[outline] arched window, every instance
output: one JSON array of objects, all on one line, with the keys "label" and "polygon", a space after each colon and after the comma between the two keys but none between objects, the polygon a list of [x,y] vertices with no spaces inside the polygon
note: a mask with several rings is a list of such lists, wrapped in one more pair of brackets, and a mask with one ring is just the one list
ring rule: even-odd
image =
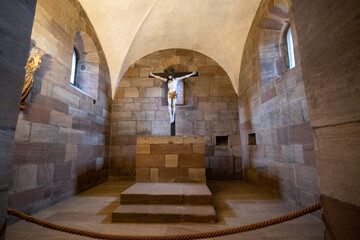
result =
[{"label": "arched window", "polygon": [[289,68],[291,69],[295,67],[295,60],[294,51],[293,40],[291,32],[291,28],[289,26],[286,36],[287,42],[287,46],[289,62]]},{"label": "arched window", "polygon": [[83,32],[79,32],[75,35],[74,44],[74,50],[72,56],[71,74],[70,81],[71,85],[81,92],[89,96],[94,99],[97,99],[98,94],[99,70],[99,60],[98,51],[96,46],[90,36]]},{"label": "arched window", "polygon": [[288,8],[283,4],[280,3],[270,9],[268,13],[265,17],[262,23],[261,28],[259,42],[259,53],[260,63],[261,79],[263,87],[271,83],[280,77],[286,72],[295,67],[295,60],[293,39],[292,37],[290,25],[289,12]]},{"label": "arched window", "polygon": [[71,75],[70,79],[70,83],[75,86],[76,84],[76,74],[77,70],[78,56],[76,49],[74,48],[73,54],[72,57]]}]

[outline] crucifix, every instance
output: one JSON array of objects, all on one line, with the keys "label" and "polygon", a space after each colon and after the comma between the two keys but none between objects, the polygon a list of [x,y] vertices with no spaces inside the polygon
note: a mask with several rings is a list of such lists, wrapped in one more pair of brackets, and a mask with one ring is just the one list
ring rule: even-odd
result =
[{"label": "crucifix", "polygon": [[150,72],[149,77],[160,79],[162,81],[167,83],[168,85],[168,108],[170,116],[170,122],[171,136],[175,136],[175,119],[176,103],[176,99],[177,95],[176,92],[179,81],[194,76],[198,76],[198,72],[194,71],[195,72],[182,72],[171,74],[173,73],[158,73],[154,74]]}]

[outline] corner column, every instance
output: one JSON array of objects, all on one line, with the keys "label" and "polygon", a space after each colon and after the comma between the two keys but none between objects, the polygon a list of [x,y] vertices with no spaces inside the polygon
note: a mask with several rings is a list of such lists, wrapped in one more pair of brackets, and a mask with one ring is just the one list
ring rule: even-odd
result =
[{"label": "corner column", "polygon": [[5,240],[8,192],[10,182],[13,151],[13,144],[19,109],[20,99],[22,88],[24,81],[26,61],[28,57],[31,35],[37,0],[30,0],[26,1],[20,0],[2,0],[0,10],[0,73],[0,128],[0,177],[1,181],[0,186],[0,240]]}]

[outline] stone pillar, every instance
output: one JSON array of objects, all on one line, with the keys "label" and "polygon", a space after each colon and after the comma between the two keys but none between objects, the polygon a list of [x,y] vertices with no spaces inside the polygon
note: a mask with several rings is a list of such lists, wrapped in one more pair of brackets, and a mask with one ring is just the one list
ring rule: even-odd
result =
[{"label": "stone pillar", "polygon": [[25,72],[24,68],[28,55],[33,22],[37,0],[30,0],[26,1],[20,0],[1,0],[0,5],[0,98],[0,188],[0,240],[5,239],[6,221],[7,214],[6,210],[8,194],[7,189],[8,189],[11,170],[13,143],[19,108],[21,92],[24,81]]},{"label": "stone pillar", "polygon": [[360,0],[345,0],[341,1],[335,0],[293,0],[293,10],[300,54],[310,122],[315,138],[315,152],[316,164],[320,182],[321,202],[323,210],[323,219],[325,226],[325,239],[357,239],[360,235],[360,169],[359,165],[360,153],[359,145],[360,141],[360,83],[359,79],[360,73]]}]

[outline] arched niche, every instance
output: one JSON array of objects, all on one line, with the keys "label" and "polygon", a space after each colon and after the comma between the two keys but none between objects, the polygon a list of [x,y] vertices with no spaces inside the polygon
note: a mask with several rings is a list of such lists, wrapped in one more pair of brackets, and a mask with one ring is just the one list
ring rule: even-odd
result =
[{"label": "arched niche", "polygon": [[289,15],[289,10],[284,4],[280,3],[273,7],[269,10],[261,25],[259,40],[259,52],[261,75],[262,87],[267,85],[279,77],[284,73],[289,70],[288,47],[287,48],[286,33],[290,26]]},{"label": "arched niche", "polygon": [[[206,152],[199,153],[199,157],[206,157],[207,177],[215,179],[239,179],[242,175],[239,124],[238,98],[233,88],[230,78],[219,64],[210,58],[198,52],[185,49],[167,49],[157,51],[139,59],[130,66],[119,83],[112,106],[111,133],[111,148],[115,150],[110,152],[110,172],[113,177],[122,178],[128,178],[135,177],[147,181],[149,172],[138,169],[135,174],[136,158],[136,142],[137,136],[170,136],[169,114],[168,107],[162,103],[167,100],[166,90],[162,86],[162,81],[155,78],[149,78],[149,73],[186,72],[199,71],[199,76],[185,79],[185,104],[176,108],[176,136],[204,136]],[[216,146],[218,136],[226,136],[228,141],[226,146]],[[165,176],[161,174],[153,178],[162,181]],[[153,171],[157,171],[155,166]]]},{"label": "arched niche", "polygon": [[74,49],[77,54],[77,62],[75,80],[74,86],[94,99],[97,99],[99,79],[99,57],[97,48],[90,36],[82,31],[76,33],[74,41]]}]

